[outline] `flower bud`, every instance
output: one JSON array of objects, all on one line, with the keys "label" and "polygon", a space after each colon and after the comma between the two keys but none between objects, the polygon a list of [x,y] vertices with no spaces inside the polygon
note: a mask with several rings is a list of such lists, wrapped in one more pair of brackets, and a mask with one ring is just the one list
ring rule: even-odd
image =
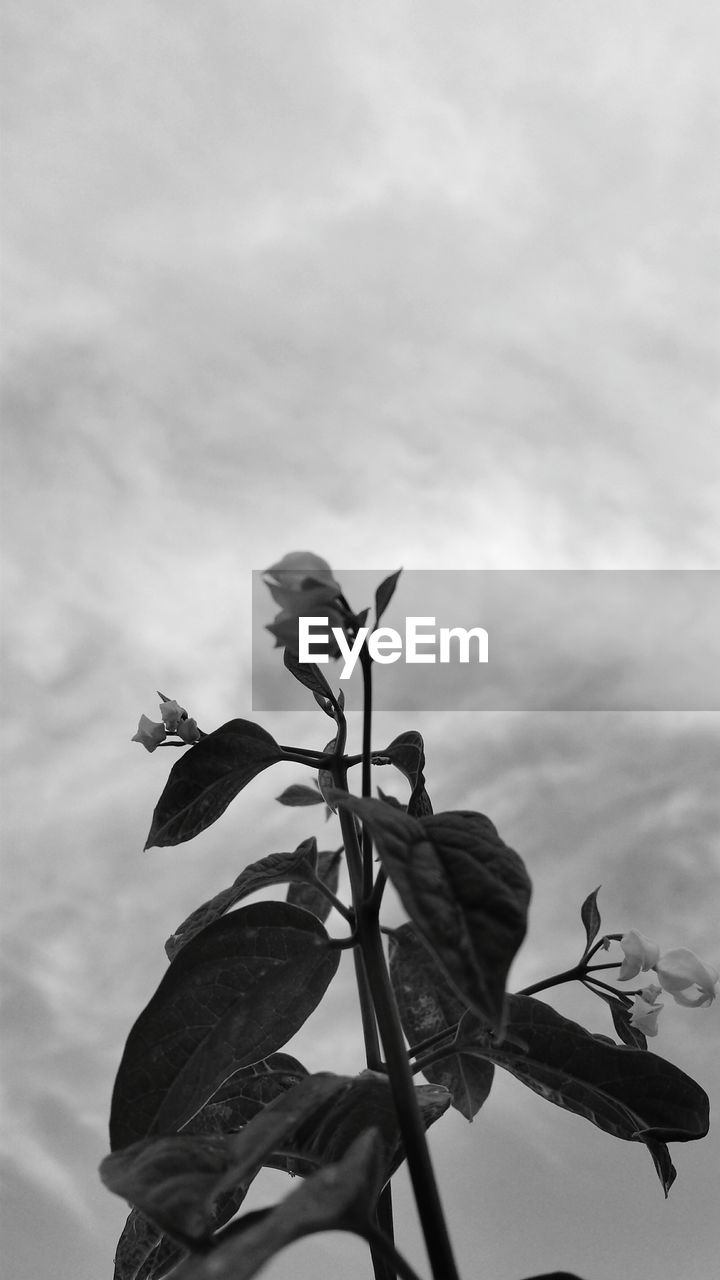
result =
[{"label": "flower bud", "polygon": [[186,718],[180,722],[175,733],[186,743],[192,745],[200,740],[200,733],[195,719]]},{"label": "flower bud", "polygon": [[653,1037],[658,1034],[657,1022],[659,1014],[664,1005],[656,1003],[657,997],[661,992],[660,988],[651,984],[641,992],[635,995],[633,1007],[630,1019],[630,1025],[636,1028],[648,1036]]},{"label": "flower bud", "polygon": [[695,953],[685,948],[677,948],[666,953],[653,965],[662,988],[671,995],[678,1004],[689,1007],[707,1007],[714,1001],[720,976],[718,970],[700,960]]},{"label": "flower bud", "polygon": [[300,592],[318,584],[331,588],[334,594],[339,594],[341,590],[340,584],[335,580],[329,565],[320,557],[310,552],[301,551],[289,553],[265,572],[281,587],[290,592]]},{"label": "flower bud", "polygon": [[635,977],[642,971],[647,971],[657,963],[660,954],[658,945],[636,930],[630,930],[624,934],[620,941],[625,956],[618,973],[618,981],[627,981]]},{"label": "flower bud", "polygon": [[154,751],[165,739],[167,735],[165,725],[151,720],[147,716],[141,715],[137,731],[131,740],[141,743],[149,752]]},{"label": "flower bud", "polygon": [[179,731],[179,726],[182,721],[187,720],[187,711],[183,708],[173,699],[163,700],[160,704],[160,711],[163,722],[168,734],[177,734]]}]

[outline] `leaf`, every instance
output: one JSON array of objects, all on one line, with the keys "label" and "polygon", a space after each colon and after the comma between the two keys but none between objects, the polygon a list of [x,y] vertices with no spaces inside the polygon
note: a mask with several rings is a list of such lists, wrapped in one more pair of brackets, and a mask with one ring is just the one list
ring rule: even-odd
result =
[{"label": "leaf", "polygon": [[[349,1089],[332,1100],[328,1108],[320,1112],[298,1130],[290,1145],[294,1154],[281,1165],[289,1172],[308,1174],[307,1162],[326,1164],[342,1158],[358,1136],[372,1127],[377,1128],[383,1152],[384,1179],[391,1177],[404,1159],[404,1150],[390,1083],[386,1075],[366,1070],[352,1080]],[[425,1129],[429,1128],[450,1106],[450,1097],[446,1089],[434,1085],[416,1086],[416,1096]]]},{"label": "leaf", "polygon": [[[389,955],[390,976],[404,1032],[411,1047],[446,1030],[453,1032],[466,1010],[466,1006],[458,999],[427,949],[418,938],[412,925],[404,924],[390,938]],[[452,1097],[452,1106],[471,1122],[489,1095],[494,1075],[494,1065],[472,1054],[457,1053],[449,1046],[447,1056],[423,1068],[423,1073],[430,1082],[446,1087]]]},{"label": "leaf", "polygon": [[407,805],[402,804],[395,796],[383,792],[379,785],[377,788],[378,795],[381,800],[391,806],[404,812],[407,812]]},{"label": "leaf", "polygon": [[464,811],[448,812],[417,819],[401,812],[376,799],[361,799],[337,790],[335,800],[366,822],[375,840],[379,857],[423,943],[430,949],[458,997],[481,1018],[499,1030],[503,1022],[503,1000],[509,966],[524,937],[531,884],[521,858],[502,841],[492,823],[482,814]]},{"label": "leaf", "polygon": [[582,1280],[574,1273],[569,1273],[565,1271],[556,1271],[551,1273],[545,1273],[531,1277],[526,1278],[526,1280]]},{"label": "leaf", "polygon": [[212,1134],[229,1133],[240,1129],[268,1104],[308,1076],[307,1069],[289,1054],[277,1053],[264,1060],[233,1074],[213,1096],[212,1100],[203,1107],[184,1128],[184,1132]]},{"label": "leaf", "polygon": [[585,927],[587,940],[586,953],[589,951],[599,931],[601,923],[600,913],[597,904],[597,896],[601,886],[598,886],[585,900],[581,907],[581,919]]},{"label": "leaf", "polygon": [[412,816],[420,817],[432,814],[432,806],[425,788],[425,780],[423,770],[425,765],[424,744],[421,734],[416,731],[408,731],[398,736],[384,751],[372,755],[372,763],[376,765],[392,764],[404,775],[411,785],[412,791],[407,809],[408,813]]},{"label": "leaf", "polygon": [[[331,900],[312,883],[296,883],[291,884],[286,900],[296,906],[312,912],[322,921],[326,920],[332,908]],[[332,851],[320,851],[318,855],[317,878],[335,895],[338,888],[341,857],[343,850],[342,845],[339,849]]]},{"label": "leaf", "polygon": [[[286,646],[283,656],[284,665],[293,676],[313,693],[317,702],[327,714],[334,718],[340,710],[337,699],[325,677],[316,664],[312,663],[300,663],[299,658]],[[325,705],[326,701],[330,703],[330,709]]]},{"label": "leaf", "polygon": [[647,1038],[641,1030],[630,1023],[630,1011],[616,1001],[608,999],[613,1023],[619,1038],[628,1046],[647,1051]]},{"label": "leaf", "polygon": [[315,836],[304,841],[292,852],[281,852],[268,855],[246,867],[230,887],[221,891],[212,898],[193,911],[166,942],[165,949],[169,959],[173,960],[185,945],[212,922],[218,919],[239,902],[252,894],[273,884],[297,881],[313,883],[318,854]]},{"label": "leaf", "polygon": [[276,798],[277,802],[290,807],[302,807],[323,804],[324,800],[319,790],[300,784],[294,784],[289,786]]},{"label": "leaf", "polygon": [[394,594],[402,569],[399,569],[381,582],[376,591],[375,598],[376,615],[375,626],[377,627]]},{"label": "leaf", "polygon": [[[328,811],[326,816],[330,817],[330,812],[335,813],[336,807],[333,801],[328,798],[334,791],[335,787],[332,771],[325,769],[318,770],[318,786],[327,806]],[[337,743],[337,735],[327,743],[324,749],[324,753],[326,754],[334,751]]]},{"label": "leaf", "polygon": [[623,1140],[640,1141],[648,1145],[656,1165],[665,1163],[665,1155],[658,1152],[658,1144],[701,1139],[709,1131],[709,1104],[707,1096],[698,1084],[672,1064],[650,1052],[614,1044],[592,1034],[542,1002],[527,996],[509,995],[508,1032],[522,1038],[527,1048],[511,1044],[495,1046],[487,1036],[480,1052],[552,1103],[587,1119],[602,1130]]},{"label": "leaf", "polygon": [[190,840],[217,820],[236,796],[257,774],[283,758],[283,751],[269,733],[252,722],[236,718],[209,734],[185,753],[172,768],[166,785],[155,809],[145,848],[171,846]]},{"label": "leaf", "polygon": [[276,1207],[247,1224],[244,1218],[229,1227],[223,1238],[208,1255],[190,1257],[178,1270],[176,1280],[250,1280],[276,1253],[301,1237],[321,1231],[346,1230],[363,1233],[380,1189],[382,1174],[382,1157],[376,1130],[369,1130],[358,1138],[340,1162],[318,1170]]},{"label": "leaf", "polygon": [[137,1209],[132,1208],[118,1241],[115,1254],[114,1280],[158,1280],[185,1255],[185,1249],[166,1236]]},{"label": "leaf", "polygon": [[291,1038],[319,1003],[339,964],[339,951],[328,947],[328,936],[321,922],[309,913],[285,903],[259,901],[210,924],[184,948],[170,966],[156,992],[130,1031],[115,1083],[109,1124],[112,1151],[153,1133],[172,1133],[187,1124],[235,1072],[267,1057]]},{"label": "leaf", "polygon": [[300,1124],[322,1108],[339,1092],[348,1090],[350,1078],[324,1073],[307,1077],[256,1114],[239,1133],[228,1135],[199,1135],[173,1134],[165,1137],[144,1139],[106,1157],[100,1167],[101,1178],[109,1189],[132,1203],[164,1231],[191,1247],[208,1239],[216,1224],[216,1205],[228,1195],[236,1211],[264,1160],[275,1147],[286,1143]]}]

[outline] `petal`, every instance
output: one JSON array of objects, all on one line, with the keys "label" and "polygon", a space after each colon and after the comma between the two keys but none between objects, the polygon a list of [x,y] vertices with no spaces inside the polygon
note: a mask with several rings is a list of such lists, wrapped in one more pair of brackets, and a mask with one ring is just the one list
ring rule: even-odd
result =
[{"label": "petal", "polygon": [[618,977],[619,981],[626,981],[636,976],[642,971],[648,970],[655,965],[659,957],[659,948],[657,944],[635,929],[625,932],[620,941],[625,957],[620,967]]},{"label": "petal", "polygon": [[302,551],[289,553],[266,571],[270,575],[282,586],[292,591],[303,590],[303,584],[309,579],[322,583],[333,588],[336,594],[342,590],[334,577],[329,565],[325,560],[311,552]]},{"label": "petal", "polygon": [[720,976],[715,968],[706,964],[693,952],[686,948],[678,948],[664,954],[654,966],[659,981],[663,989],[674,995],[696,984],[707,997],[713,998]]}]

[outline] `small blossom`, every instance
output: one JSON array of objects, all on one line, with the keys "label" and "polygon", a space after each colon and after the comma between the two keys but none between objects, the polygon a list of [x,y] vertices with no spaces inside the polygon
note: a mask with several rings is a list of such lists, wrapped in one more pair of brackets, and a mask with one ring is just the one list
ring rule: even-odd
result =
[{"label": "small blossom", "polygon": [[691,950],[684,948],[678,948],[665,953],[653,966],[663,990],[671,994],[678,1004],[689,1007],[707,1007],[714,1001],[720,976],[718,970],[702,961]]},{"label": "small blossom", "polygon": [[661,987],[651,984],[634,996],[634,1002],[629,1024],[649,1036],[653,1037],[658,1034],[657,1020],[660,1012],[664,1006],[656,1001],[661,992]]},{"label": "small blossom", "polygon": [[165,739],[167,735],[165,724],[150,720],[147,716],[141,715],[137,731],[131,740],[139,742],[150,752],[154,751]]},{"label": "small blossom", "polygon": [[625,957],[618,973],[618,980],[627,981],[635,977],[642,971],[647,971],[656,965],[660,954],[658,945],[634,929],[625,933],[620,941]]},{"label": "small blossom", "polygon": [[330,567],[325,560],[311,552],[290,552],[266,571],[280,586],[291,592],[301,592],[311,585],[321,584],[332,589],[334,594],[339,594],[341,590],[339,583],[335,580]]},{"label": "small blossom", "polygon": [[[276,647],[285,647],[297,654],[299,649],[298,626],[300,617],[327,619],[328,640],[325,652],[334,657],[339,657],[339,650],[331,634],[331,628],[346,628],[351,616],[341,596],[341,587],[334,577],[329,565],[321,558],[309,552],[292,552],[266,571],[265,582],[280,611],[267,629],[276,637]],[[319,655],[323,652],[318,638],[314,643],[314,651]]]},{"label": "small blossom", "polygon": [[192,745],[200,740],[200,732],[198,728],[197,723],[193,718],[186,718],[180,722],[175,732],[185,743]]},{"label": "small blossom", "polygon": [[162,719],[168,734],[178,734],[180,722],[188,720],[188,713],[184,708],[180,707],[176,700],[172,699],[167,699],[160,702],[160,711]]}]

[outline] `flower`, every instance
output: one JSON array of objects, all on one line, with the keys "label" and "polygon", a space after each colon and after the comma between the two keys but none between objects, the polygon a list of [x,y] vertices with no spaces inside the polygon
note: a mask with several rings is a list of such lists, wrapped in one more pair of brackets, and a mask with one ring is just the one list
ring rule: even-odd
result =
[{"label": "flower", "polygon": [[699,959],[696,954],[686,948],[677,948],[662,955],[653,966],[663,990],[671,994],[678,1004],[689,1007],[707,1007],[714,1001],[720,976],[718,970]]},{"label": "flower", "polygon": [[[276,647],[285,647],[298,654],[298,621],[300,617],[327,619],[327,627],[330,638],[326,650],[332,657],[338,657],[340,652],[331,634],[331,628],[337,627],[345,630],[352,616],[342,596],[340,584],[336,580],[329,565],[320,557],[309,552],[292,552],[267,570],[264,580],[280,610],[273,622],[267,628],[276,638]],[[322,652],[319,641],[314,643],[317,655]]]},{"label": "flower", "polygon": [[655,984],[650,984],[640,992],[635,994],[632,1012],[630,1018],[630,1025],[649,1036],[654,1036],[658,1034],[657,1021],[660,1012],[664,1006],[656,1001],[661,992],[661,988]]},{"label": "flower", "polygon": [[192,745],[199,741],[201,736],[195,719],[186,717],[185,719],[181,720],[175,732],[185,743]]},{"label": "flower", "polygon": [[299,592],[319,583],[333,589],[333,594],[339,595],[341,591],[340,585],[334,578],[330,567],[325,560],[311,552],[290,552],[279,561],[265,572],[275,579],[280,586],[291,592]]},{"label": "flower", "polygon": [[618,974],[618,980],[625,981],[635,977],[642,971],[647,971],[655,966],[660,956],[659,946],[634,929],[625,933],[619,941],[625,956]]},{"label": "flower", "polygon": [[188,713],[184,708],[180,707],[176,700],[172,699],[164,699],[160,704],[160,711],[162,720],[166,728],[168,734],[178,734],[181,721],[187,721],[188,717]]},{"label": "flower", "polygon": [[138,730],[131,740],[139,742],[150,752],[154,751],[165,739],[167,735],[165,724],[150,720],[147,716],[143,715],[139,719]]}]

